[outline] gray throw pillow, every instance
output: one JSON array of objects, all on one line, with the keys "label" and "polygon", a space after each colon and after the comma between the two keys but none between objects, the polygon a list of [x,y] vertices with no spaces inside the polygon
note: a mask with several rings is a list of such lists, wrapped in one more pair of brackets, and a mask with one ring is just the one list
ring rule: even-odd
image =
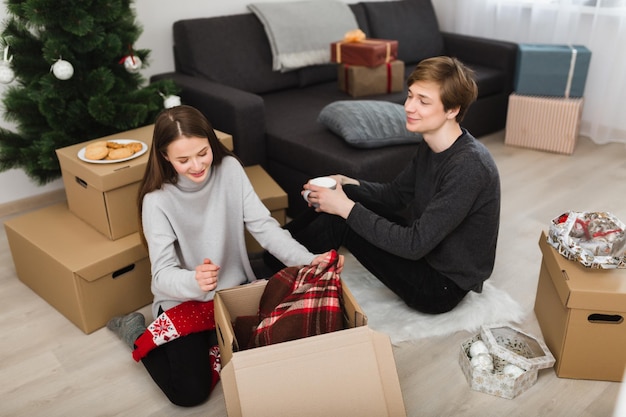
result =
[{"label": "gray throw pillow", "polygon": [[403,105],[389,102],[370,100],[342,100],[328,104],[323,108],[318,117],[318,121],[324,125],[330,130],[344,139],[350,145],[361,148],[376,148],[386,146],[419,142],[422,138],[421,134],[411,132],[406,129],[406,117]]}]

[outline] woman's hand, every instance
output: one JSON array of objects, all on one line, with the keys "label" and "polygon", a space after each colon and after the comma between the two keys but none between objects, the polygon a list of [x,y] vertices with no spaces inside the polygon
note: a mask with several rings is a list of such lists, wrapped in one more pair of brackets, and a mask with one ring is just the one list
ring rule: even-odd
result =
[{"label": "woman's hand", "polygon": [[195,278],[201,290],[205,292],[209,292],[215,290],[217,286],[219,266],[212,263],[210,259],[205,258],[203,263],[195,268],[196,273]]},{"label": "woman's hand", "polygon": [[[328,256],[329,258],[330,251],[323,254],[321,254],[315,257],[311,263],[311,265],[318,265],[318,264],[327,262]],[[345,257],[344,256],[339,254],[338,257],[337,267],[336,271],[337,273],[341,273],[342,269],[343,269]]]}]

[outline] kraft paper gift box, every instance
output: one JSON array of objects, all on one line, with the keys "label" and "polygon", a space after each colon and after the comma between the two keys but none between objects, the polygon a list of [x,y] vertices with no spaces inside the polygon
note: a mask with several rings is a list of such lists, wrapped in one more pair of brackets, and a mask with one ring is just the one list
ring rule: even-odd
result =
[{"label": "kraft paper gift box", "polygon": [[404,74],[405,66],[403,61],[396,60],[389,63],[380,65],[375,67],[359,66],[344,64],[338,65],[338,86],[340,90],[345,92],[354,97],[358,97],[372,95],[386,94],[402,91],[404,87]]},{"label": "kraft paper gift box", "polygon": [[542,232],[539,239],[539,245],[542,255],[534,309],[546,343],[556,358],[555,370],[558,377],[580,379],[616,381],[622,381],[626,367],[626,322],[623,318],[626,314],[626,269],[612,268],[614,269],[588,268],[578,262],[568,259],[547,241],[547,234]]},{"label": "kraft paper gift box", "polygon": [[374,39],[365,39],[363,40],[354,42],[340,41],[331,43],[330,47],[331,51],[331,61],[339,64],[358,65],[373,67],[394,61],[397,57],[398,44],[398,40]]},{"label": "kraft paper gift box", "polygon": [[591,51],[584,46],[578,45],[521,44],[519,44],[515,86],[514,92],[521,95],[531,95],[565,97],[583,97],[584,90],[591,58]]},{"label": "kraft paper gift box", "polygon": [[[534,385],[537,379],[539,370],[551,367],[556,363],[554,357],[544,342],[518,329],[504,325],[483,326],[480,332],[462,343],[459,353],[459,363],[468,383],[473,390],[509,399],[514,398]],[[472,366],[470,350],[473,343],[481,340],[488,350],[493,362],[493,371]],[[510,364],[519,368],[519,375],[507,374],[505,367]]]},{"label": "kraft paper gift box", "polygon": [[565,154],[572,154],[578,138],[583,102],[583,98],[569,98],[526,96],[514,93],[509,96],[509,104],[505,132],[505,144],[514,146]]}]

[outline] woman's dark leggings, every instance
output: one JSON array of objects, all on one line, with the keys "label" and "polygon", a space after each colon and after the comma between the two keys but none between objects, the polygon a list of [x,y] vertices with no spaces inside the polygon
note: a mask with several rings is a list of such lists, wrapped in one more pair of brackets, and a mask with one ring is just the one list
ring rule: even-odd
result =
[{"label": "woman's dark leggings", "polygon": [[210,394],[212,386],[212,370],[209,352],[211,347],[217,345],[217,339],[215,330],[189,334],[159,346],[152,350],[143,358],[142,362],[154,381],[160,388],[172,403],[181,406],[189,407],[201,404],[207,400]]}]

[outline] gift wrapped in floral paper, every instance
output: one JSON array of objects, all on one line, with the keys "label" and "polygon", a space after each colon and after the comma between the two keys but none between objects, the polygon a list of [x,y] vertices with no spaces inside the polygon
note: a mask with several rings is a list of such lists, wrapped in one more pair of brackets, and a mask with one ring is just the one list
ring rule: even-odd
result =
[{"label": "gift wrapped in floral paper", "polygon": [[626,226],[617,218],[609,212],[585,212],[569,211],[552,220],[547,239],[549,244],[556,248],[560,254],[571,260],[577,261],[586,267],[607,269],[616,268],[626,268],[626,236],[625,232]]}]

